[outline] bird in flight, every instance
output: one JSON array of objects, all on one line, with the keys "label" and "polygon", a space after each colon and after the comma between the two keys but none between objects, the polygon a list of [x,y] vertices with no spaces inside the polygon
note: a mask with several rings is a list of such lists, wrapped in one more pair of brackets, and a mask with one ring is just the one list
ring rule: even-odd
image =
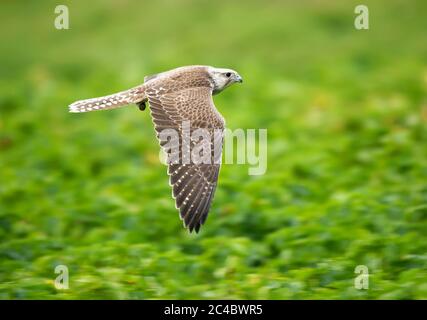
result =
[{"label": "bird in flight", "polygon": [[[243,78],[233,69],[217,68],[209,66],[186,66],[157,74],[146,76],[143,84],[130,89],[107,96],[77,101],[69,105],[69,111],[75,113],[118,108],[132,104],[136,104],[141,111],[145,110],[147,101],[150,108],[150,112],[160,145],[168,156],[168,173],[173,196],[175,203],[185,227],[197,233],[206,220],[216,188],[221,164],[221,156],[225,125],[225,121],[214,105],[212,96],[219,93],[234,83],[241,83]],[[202,145],[191,135],[201,130],[209,135],[208,139],[203,140]],[[178,134],[167,136],[165,132],[171,133],[171,129]],[[199,161],[201,151],[203,151],[203,161]],[[199,156],[197,161],[193,160],[194,155]]]}]

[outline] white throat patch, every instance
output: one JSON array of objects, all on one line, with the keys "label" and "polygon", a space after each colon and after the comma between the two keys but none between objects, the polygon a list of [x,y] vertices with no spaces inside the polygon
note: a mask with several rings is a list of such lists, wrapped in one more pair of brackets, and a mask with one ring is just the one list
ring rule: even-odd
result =
[{"label": "white throat patch", "polygon": [[222,91],[231,84],[232,84],[232,80],[231,82],[229,78],[224,75],[228,72],[232,74],[236,73],[233,69],[219,68],[210,67],[209,66],[208,71],[212,78],[214,82],[214,87],[213,94],[216,94]]}]

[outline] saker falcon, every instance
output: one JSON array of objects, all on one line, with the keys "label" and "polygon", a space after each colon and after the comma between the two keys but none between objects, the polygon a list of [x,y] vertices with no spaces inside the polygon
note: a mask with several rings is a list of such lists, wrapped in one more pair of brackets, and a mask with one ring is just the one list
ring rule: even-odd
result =
[{"label": "saker falcon", "polygon": [[[224,136],[225,121],[214,105],[212,96],[219,93],[234,83],[243,82],[241,77],[235,70],[206,66],[187,66],[145,77],[143,84],[130,89],[107,96],[77,101],[69,105],[69,111],[75,113],[118,108],[132,104],[136,104],[141,111],[145,110],[147,101],[149,103],[150,111],[159,142],[169,157],[174,152],[178,160],[168,162],[168,172],[172,189],[172,194],[185,227],[197,233],[206,220],[216,188],[221,164],[221,155]],[[191,154],[191,149],[195,147],[195,142],[191,138],[188,148],[178,148],[178,152],[172,150],[171,143],[162,138],[162,131],[166,129],[172,129],[178,132],[176,141],[171,142],[184,146],[184,124],[189,124],[190,134],[198,129],[203,129],[210,133],[208,162],[196,163],[185,158],[187,154]]]}]

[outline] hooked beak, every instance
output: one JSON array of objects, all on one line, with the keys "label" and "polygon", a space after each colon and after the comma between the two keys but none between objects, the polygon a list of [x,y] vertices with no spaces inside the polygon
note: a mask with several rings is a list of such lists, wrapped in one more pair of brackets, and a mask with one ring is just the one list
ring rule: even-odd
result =
[{"label": "hooked beak", "polygon": [[236,75],[235,80],[237,82],[242,83],[243,81],[242,77],[240,75]]}]

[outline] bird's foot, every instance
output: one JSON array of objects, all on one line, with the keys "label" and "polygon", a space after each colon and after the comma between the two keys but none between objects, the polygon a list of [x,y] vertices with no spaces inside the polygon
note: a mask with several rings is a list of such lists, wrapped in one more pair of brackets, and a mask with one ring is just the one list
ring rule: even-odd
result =
[{"label": "bird's foot", "polygon": [[137,104],[137,105],[139,109],[139,110],[144,111],[146,108],[146,101],[142,101],[138,103]]}]

